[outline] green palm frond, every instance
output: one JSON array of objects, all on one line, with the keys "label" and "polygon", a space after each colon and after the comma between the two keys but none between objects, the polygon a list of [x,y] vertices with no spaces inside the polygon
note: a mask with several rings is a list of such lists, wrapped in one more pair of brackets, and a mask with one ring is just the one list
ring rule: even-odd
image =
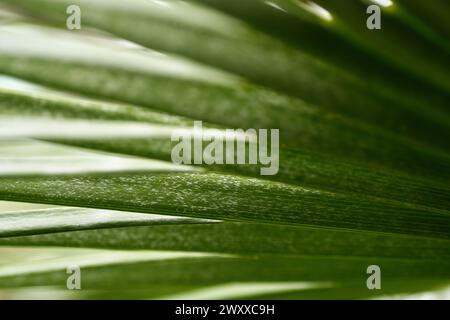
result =
[{"label": "green palm frond", "polygon": [[[236,298],[301,299],[368,298],[437,290],[450,285],[450,141],[449,4],[444,0],[426,4],[417,0],[396,0],[382,11],[383,30],[370,31],[365,27],[366,9],[373,1],[224,0],[113,0],[0,0],[0,201],[0,269],[0,299],[44,296],[59,298],[221,299]],[[202,120],[206,128],[280,129],[280,165],[278,175],[261,177],[259,165],[176,165],[171,162],[171,134],[178,129],[191,130],[195,120]],[[77,265],[82,268],[83,289],[66,290],[66,266]],[[66,7],[75,4],[82,8],[82,30],[66,30]],[[366,268],[375,264],[382,268],[382,290],[368,290]]]}]

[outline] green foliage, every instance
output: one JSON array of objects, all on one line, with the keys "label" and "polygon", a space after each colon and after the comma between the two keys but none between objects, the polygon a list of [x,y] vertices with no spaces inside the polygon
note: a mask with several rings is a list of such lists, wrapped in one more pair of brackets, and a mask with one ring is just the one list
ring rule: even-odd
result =
[{"label": "green foliage", "polygon": [[[450,108],[448,2],[398,1],[383,10],[383,30],[369,31],[365,26],[367,0],[314,1],[328,10],[331,18],[323,19],[310,10],[308,2],[285,0],[262,1],[258,0],[132,1],[0,0],[0,6],[12,14],[0,19],[0,74],[28,81],[12,88],[2,87],[5,77],[0,78],[0,200],[55,205],[49,208],[13,207],[0,208],[0,298],[21,297],[45,292],[57,298],[260,298],[309,299],[362,298],[427,291],[450,284]],[[191,127],[194,120],[203,120],[208,128],[280,128],[280,170],[276,176],[259,176],[259,168],[248,165],[220,165],[180,168],[170,164],[172,130]],[[74,293],[65,289],[68,262],[82,266],[83,290]],[[82,7],[82,31],[65,31],[66,9],[70,3]],[[383,290],[366,289],[366,267],[373,264],[381,265]],[[127,135],[129,127],[155,131],[155,135]],[[85,130],[62,134],[65,125],[82,124]],[[8,134],[13,131],[22,132],[18,138]],[[58,129],[48,134],[49,125]]]}]

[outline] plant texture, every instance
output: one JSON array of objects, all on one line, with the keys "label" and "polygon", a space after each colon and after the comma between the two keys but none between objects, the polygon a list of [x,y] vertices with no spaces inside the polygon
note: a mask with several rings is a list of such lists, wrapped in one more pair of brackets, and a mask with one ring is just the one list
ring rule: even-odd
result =
[{"label": "plant texture", "polygon": [[[117,299],[356,299],[395,297],[432,291],[439,292],[450,285],[450,5],[447,0],[420,1],[415,0],[372,1],[360,0],[189,0],[0,0],[0,229],[0,298]],[[279,129],[279,169],[276,175],[261,176],[259,167],[249,164],[177,165],[171,162],[173,147],[171,136],[178,129],[190,130],[194,121],[202,121],[208,129]],[[381,5],[382,29],[370,31],[366,26],[368,5]],[[373,264],[381,268],[381,290],[367,289],[367,268]],[[73,265],[81,269],[81,290],[68,290],[66,269]],[[81,29],[67,30],[68,6],[81,7]]]}]

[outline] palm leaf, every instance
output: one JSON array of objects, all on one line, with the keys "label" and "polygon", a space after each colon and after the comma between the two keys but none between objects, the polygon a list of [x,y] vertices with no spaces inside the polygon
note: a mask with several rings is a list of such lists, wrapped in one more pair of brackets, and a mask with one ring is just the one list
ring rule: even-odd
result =
[{"label": "palm leaf", "polygon": [[[436,290],[449,285],[450,197],[449,109],[450,81],[447,73],[449,50],[446,2],[439,0],[425,6],[419,1],[394,0],[394,5],[383,9],[383,31],[372,32],[364,28],[366,1],[322,1],[260,0],[132,1],[1,0],[0,23],[0,197],[0,287],[0,298],[23,298],[47,295],[51,298],[229,299],[234,298],[302,299],[367,298]],[[169,135],[176,129],[191,130],[193,120],[203,120],[205,128],[280,128],[280,170],[276,176],[260,176],[259,166],[246,165],[178,166],[170,163],[172,146]],[[70,4],[81,5],[83,29],[77,33],[65,30],[65,8]],[[368,291],[366,268],[373,264],[381,265],[383,290]],[[65,290],[68,265],[82,267],[82,291]]]}]

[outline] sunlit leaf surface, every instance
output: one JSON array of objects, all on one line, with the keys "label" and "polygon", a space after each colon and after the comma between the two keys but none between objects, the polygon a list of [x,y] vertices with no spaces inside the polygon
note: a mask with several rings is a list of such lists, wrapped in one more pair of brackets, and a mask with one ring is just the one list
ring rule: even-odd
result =
[{"label": "sunlit leaf surface", "polygon": [[[338,0],[334,1],[274,0],[134,0],[0,0],[0,299],[356,299],[447,298],[450,281],[450,37],[448,1],[391,0]],[[261,165],[175,165],[171,160],[173,148],[172,134],[178,130],[197,138],[212,128],[225,139],[245,139],[245,135],[228,135],[225,129],[280,129],[279,171],[275,176],[260,175]],[[365,25],[368,4],[381,5],[383,29],[371,32]],[[81,6],[82,30],[66,30],[67,5]],[[368,265],[381,266],[382,290],[368,290],[366,285]],[[67,290],[68,267],[81,267],[81,290]],[[197,120],[203,121],[203,131],[192,127]],[[254,146],[252,138],[245,146]]]}]

